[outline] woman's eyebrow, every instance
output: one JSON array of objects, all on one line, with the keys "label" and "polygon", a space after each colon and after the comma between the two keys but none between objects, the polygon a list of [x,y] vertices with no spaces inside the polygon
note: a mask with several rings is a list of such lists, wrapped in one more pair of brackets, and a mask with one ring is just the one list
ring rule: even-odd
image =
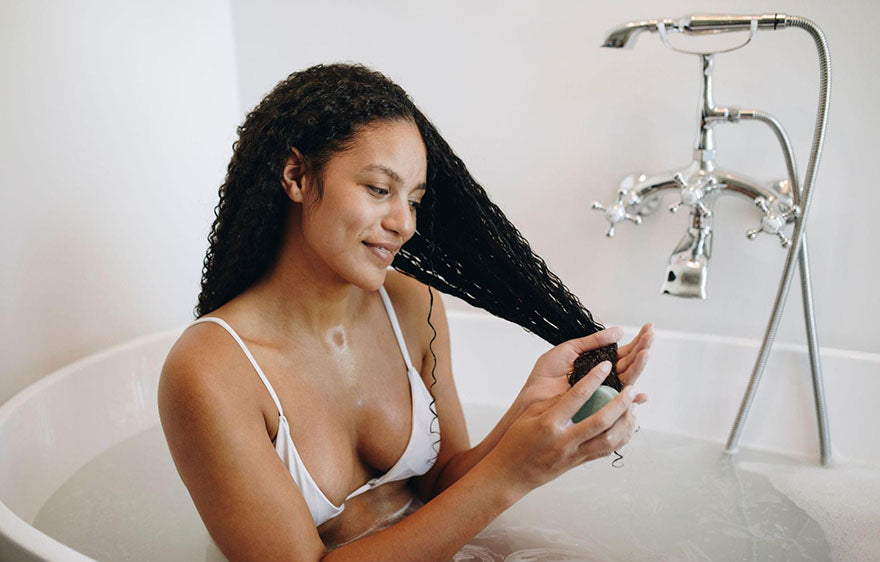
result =
[{"label": "woman's eyebrow", "polygon": [[[403,178],[392,169],[382,164],[373,164],[365,167],[363,171],[377,171],[383,173],[389,177],[395,182],[400,184],[404,183]],[[414,190],[426,190],[426,184],[423,182],[415,187]]]}]

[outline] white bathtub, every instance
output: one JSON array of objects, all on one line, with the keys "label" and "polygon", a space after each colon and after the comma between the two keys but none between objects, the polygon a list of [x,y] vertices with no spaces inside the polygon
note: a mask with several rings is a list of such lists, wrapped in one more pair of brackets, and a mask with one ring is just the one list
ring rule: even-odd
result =
[{"label": "white bathtub", "polygon": [[[805,347],[777,344],[768,365],[735,456],[721,454],[757,352],[759,342],[664,331],[659,325],[649,366],[638,386],[651,397],[639,412],[641,430],[623,450],[623,469],[610,468],[610,457],[590,463],[535,491],[504,514],[459,555],[456,560],[703,559],[721,551],[738,558],[868,559],[880,552],[876,529],[880,528],[880,413],[872,404],[880,394],[880,355],[822,349],[834,465],[819,468],[817,430]],[[211,560],[218,556],[174,470],[158,424],[156,389],[161,366],[180,329],[139,339],[86,358],[44,377],[0,406],[0,560]],[[550,346],[512,324],[482,313],[449,313],[454,372],[474,443],[481,439],[516,394],[538,355]]]}]

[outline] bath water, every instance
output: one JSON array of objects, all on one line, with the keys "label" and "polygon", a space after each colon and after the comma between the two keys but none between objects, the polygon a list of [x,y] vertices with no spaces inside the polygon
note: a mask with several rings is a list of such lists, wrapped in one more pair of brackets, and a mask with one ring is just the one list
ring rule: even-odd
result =
[{"label": "bath water", "polygon": [[[832,542],[821,525],[763,475],[739,466],[765,463],[786,470],[807,462],[755,451],[731,457],[722,454],[722,444],[641,429],[623,449],[619,469],[612,466],[613,455],[578,467],[526,496],[479,534],[454,557],[454,561],[679,560],[832,560]],[[160,426],[156,426],[112,447],[81,468],[52,495],[35,518],[34,527],[98,561],[183,561],[224,559],[210,539],[171,460]],[[473,444],[487,434],[503,412],[499,408],[465,404],[465,412]]]}]

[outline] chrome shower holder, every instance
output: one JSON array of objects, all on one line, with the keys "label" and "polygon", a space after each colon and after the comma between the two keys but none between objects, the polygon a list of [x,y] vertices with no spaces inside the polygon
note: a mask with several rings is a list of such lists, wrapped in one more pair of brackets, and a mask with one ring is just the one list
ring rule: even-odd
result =
[{"label": "chrome shower holder", "polygon": [[[830,438],[827,420],[818,342],[816,332],[805,225],[812,197],[812,189],[824,140],[830,94],[830,54],[824,34],[813,22],[804,18],[775,13],[759,15],[691,15],[677,20],[667,19],[630,22],[608,34],[603,47],[628,48],[642,31],[656,32],[665,46],[676,51],[697,55],[700,59],[702,78],[699,126],[693,161],[683,168],[649,176],[645,174],[630,175],[622,180],[617,191],[617,201],[607,206],[595,201],[592,208],[603,212],[610,225],[606,235],[613,238],[616,224],[627,220],[637,224],[660,207],[663,193],[670,190],[677,191],[680,200],[668,208],[673,214],[683,206],[690,210],[690,224],[669,260],[661,292],[675,296],[706,299],[707,260],[711,257],[713,208],[720,195],[733,194],[750,199],[760,212],[760,224],[745,233],[750,240],[762,233],[776,236],[788,251],[773,308],[747,389],[728,439],[725,452],[734,453],[770,352],[792,281],[794,259],[798,261],[820,443],[820,461],[827,466],[831,461]],[[817,47],[820,66],[820,96],[811,154],[801,189],[790,138],[778,120],[766,112],[734,106],[717,106],[713,99],[712,74],[715,54],[732,51],[748,44],[759,30],[774,30],[798,27],[810,33]],[[782,148],[788,178],[768,185],[717,166],[714,126],[724,123],[736,123],[751,119],[766,124],[773,132]],[[748,30],[747,40],[740,44],[716,51],[692,51],[673,46],[669,39],[670,34],[699,35],[723,33]],[[790,238],[784,231],[789,224],[794,226]]]}]

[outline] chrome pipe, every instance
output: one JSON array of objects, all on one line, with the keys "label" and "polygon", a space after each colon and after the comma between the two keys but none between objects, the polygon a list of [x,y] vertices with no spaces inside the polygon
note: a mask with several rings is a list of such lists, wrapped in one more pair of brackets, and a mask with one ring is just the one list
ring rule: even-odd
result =
[{"label": "chrome pipe", "polygon": [[813,306],[813,297],[808,256],[806,233],[803,233],[803,242],[802,249],[799,255],[799,263],[801,274],[801,288],[803,299],[806,332],[807,336],[815,405],[820,439],[820,457],[822,465],[827,466],[832,462],[830,441],[823,381]]},{"label": "chrome pipe", "polygon": [[[770,188],[751,178],[716,167],[711,173],[718,183],[704,196],[711,201],[710,197],[718,197],[722,195],[738,195],[745,199],[752,201],[759,197],[765,198],[768,202],[779,201],[787,206],[792,206],[791,198]],[[675,175],[681,173],[687,176],[694,175],[699,168],[700,162],[694,162],[690,166],[674,171],[670,171],[654,175],[634,184],[625,191],[632,194],[632,199],[627,201],[627,208],[644,216],[652,213],[657,209],[657,205],[646,208],[644,203],[660,196],[665,191],[679,190],[680,186],[675,180]]]}]

